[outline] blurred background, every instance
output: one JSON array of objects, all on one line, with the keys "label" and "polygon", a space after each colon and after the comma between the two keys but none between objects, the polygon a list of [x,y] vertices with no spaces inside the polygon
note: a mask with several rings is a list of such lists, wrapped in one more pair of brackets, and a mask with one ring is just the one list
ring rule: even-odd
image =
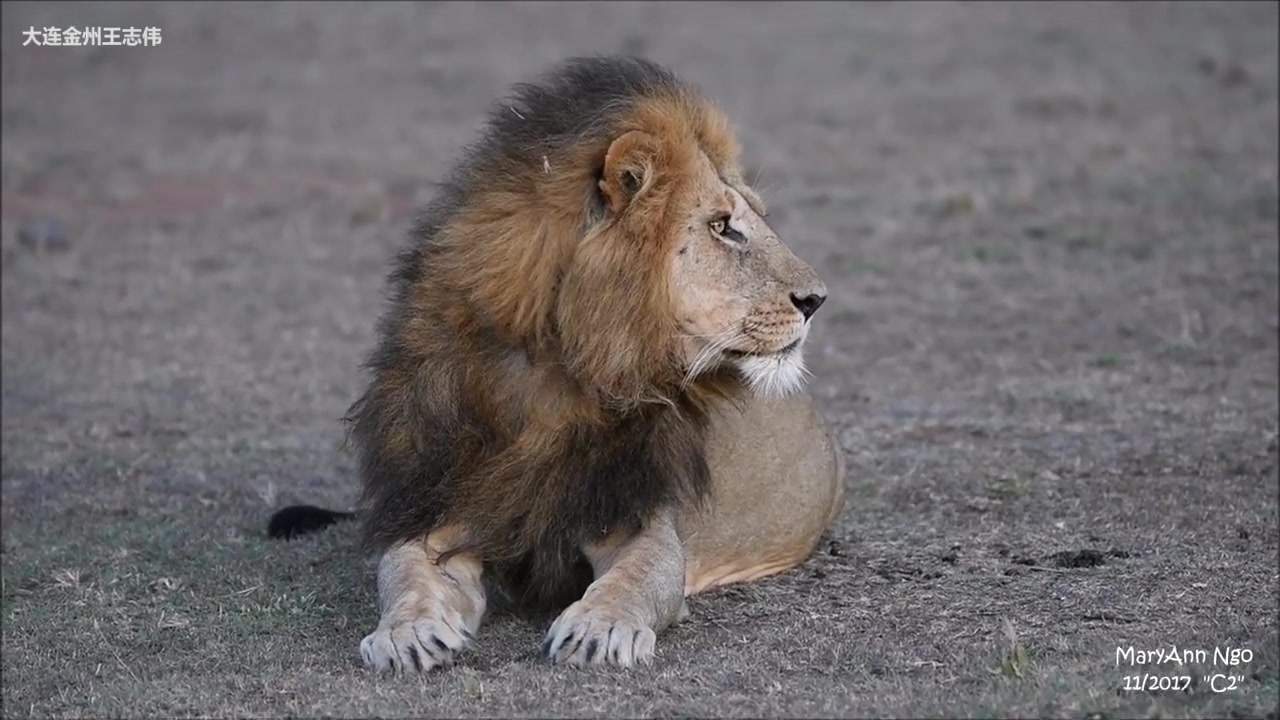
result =
[{"label": "blurred background", "polygon": [[[1273,3],[210,3],[3,3],[0,243],[3,265],[3,606],[5,714],[367,714],[1018,715],[1275,715],[1277,579],[1277,6]],[[667,65],[714,97],[737,123],[749,169],[785,242],[823,274],[831,291],[809,342],[810,390],[837,429],[848,470],[849,505],[810,564],[766,583],[694,599],[694,618],[668,639],[654,668],[621,675],[563,673],[531,658],[543,628],[501,620],[465,666],[424,684],[377,682],[360,671],[356,644],[375,620],[371,580],[343,528],[304,544],[272,545],[261,536],[270,510],[293,501],[348,507],[357,487],[338,421],[359,392],[388,264],[414,214],[505,89],[576,53],[638,53]],[[1235,692],[1211,692],[1206,666],[1189,694],[1125,693],[1117,645],[1247,648],[1254,651]],[[158,46],[51,46],[30,41],[82,28],[157,28]]]}]

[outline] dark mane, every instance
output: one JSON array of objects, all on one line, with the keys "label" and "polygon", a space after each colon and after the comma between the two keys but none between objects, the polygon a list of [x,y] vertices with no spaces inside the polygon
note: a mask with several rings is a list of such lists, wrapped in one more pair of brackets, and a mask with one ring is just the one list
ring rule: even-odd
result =
[{"label": "dark mane", "polygon": [[[566,156],[587,141],[607,137],[622,117],[644,98],[690,93],[693,89],[667,69],[647,59],[627,56],[589,56],[570,58],[535,81],[515,83],[508,94],[488,110],[480,136],[464,149],[444,180],[438,184],[435,198],[420,212],[411,234],[412,241],[398,256],[389,278],[393,308],[403,307],[406,291],[420,280],[425,256],[440,248],[436,241],[443,226],[465,207],[472,194],[509,183],[512,192],[529,192],[518,185],[529,169]],[[602,210],[594,182],[582,189],[588,208],[587,223],[595,219]],[[375,353],[369,364],[378,367],[381,354]],[[399,320],[393,311],[387,319]],[[598,180],[598,166],[592,178]]]}]

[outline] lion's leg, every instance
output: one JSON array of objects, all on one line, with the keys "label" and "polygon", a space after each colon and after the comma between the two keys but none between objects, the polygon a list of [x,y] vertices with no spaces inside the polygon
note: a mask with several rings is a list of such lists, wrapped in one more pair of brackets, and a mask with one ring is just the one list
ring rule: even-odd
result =
[{"label": "lion's leg", "polygon": [[424,541],[404,543],[387,551],[380,560],[377,581],[378,598],[381,616],[377,629],[362,640],[360,648],[365,665],[378,670],[413,671],[422,672],[452,663],[456,654],[472,643],[485,611],[486,597],[481,582],[482,566],[478,558],[465,553],[456,554],[438,566],[435,561],[452,536],[448,529],[431,533]]},{"label": "lion's leg", "polygon": [[824,532],[844,508],[843,460],[829,429],[808,396],[800,394],[783,399],[753,399],[741,414],[729,407],[713,422],[708,448],[714,491],[711,507],[701,512],[689,511],[680,518],[688,566],[685,583],[687,595],[725,584],[751,580],[792,568],[808,559]]},{"label": "lion's leg", "polygon": [[543,655],[556,662],[577,665],[605,663],[627,667],[635,663],[652,661],[657,634],[679,619],[683,606],[684,554],[672,517],[664,513],[635,536],[624,539],[613,538],[583,549],[595,572],[596,579],[588,588],[581,599],[568,607],[551,626],[543,644]]}]

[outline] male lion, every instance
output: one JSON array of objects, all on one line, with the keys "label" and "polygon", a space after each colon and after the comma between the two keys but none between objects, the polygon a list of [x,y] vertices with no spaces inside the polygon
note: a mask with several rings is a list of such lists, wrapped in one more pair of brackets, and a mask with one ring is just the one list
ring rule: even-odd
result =
[{"label": "male lion", "polygon": [[[653,657],[656,635],[685,614],[684,596],[719,585],[773,574],[805,561],[843,505],[842,457],[823,421],[804,392],[802,349],[813,315],[827,297],[823,280],[781,242],[767,223],[763,203],[741,175],[738,144],[726,116],[667,70],[641,58],[572,58],[534,84],[522,84],[491,113],[485,134],[466,153],[422,218],[390,277],[391,309],[380,319],[378,343],[367,364],[373,380],[349,411],[350,435],[359,453],[366,546],[381,554],[377,580],[381,622],[359,645],[370,668],[420,671],[450,664],[473,641],[489,600],[482,575],[527,603],[556,602],[563,610],[546,634],[542,653],[556,663],[630,665]],[[284,509],[273,518],[272,535],[288,535],[324,524],[337,514],[306,506]],[[585,590],[574,582],[579,566],[591,573]]]}]

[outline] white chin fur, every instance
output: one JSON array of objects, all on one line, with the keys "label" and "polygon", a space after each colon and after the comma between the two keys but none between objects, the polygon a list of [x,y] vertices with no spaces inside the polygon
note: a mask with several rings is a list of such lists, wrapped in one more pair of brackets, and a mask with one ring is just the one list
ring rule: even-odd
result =
[{"label": "white chin fur", "polygon": [[743,376],[749,389],[758,396],[768,398],[780,398],[797,391],[804,385],[807,373],[800,347],[784,355],[764,356],[751,356],[736,358],[732,361]]}]

